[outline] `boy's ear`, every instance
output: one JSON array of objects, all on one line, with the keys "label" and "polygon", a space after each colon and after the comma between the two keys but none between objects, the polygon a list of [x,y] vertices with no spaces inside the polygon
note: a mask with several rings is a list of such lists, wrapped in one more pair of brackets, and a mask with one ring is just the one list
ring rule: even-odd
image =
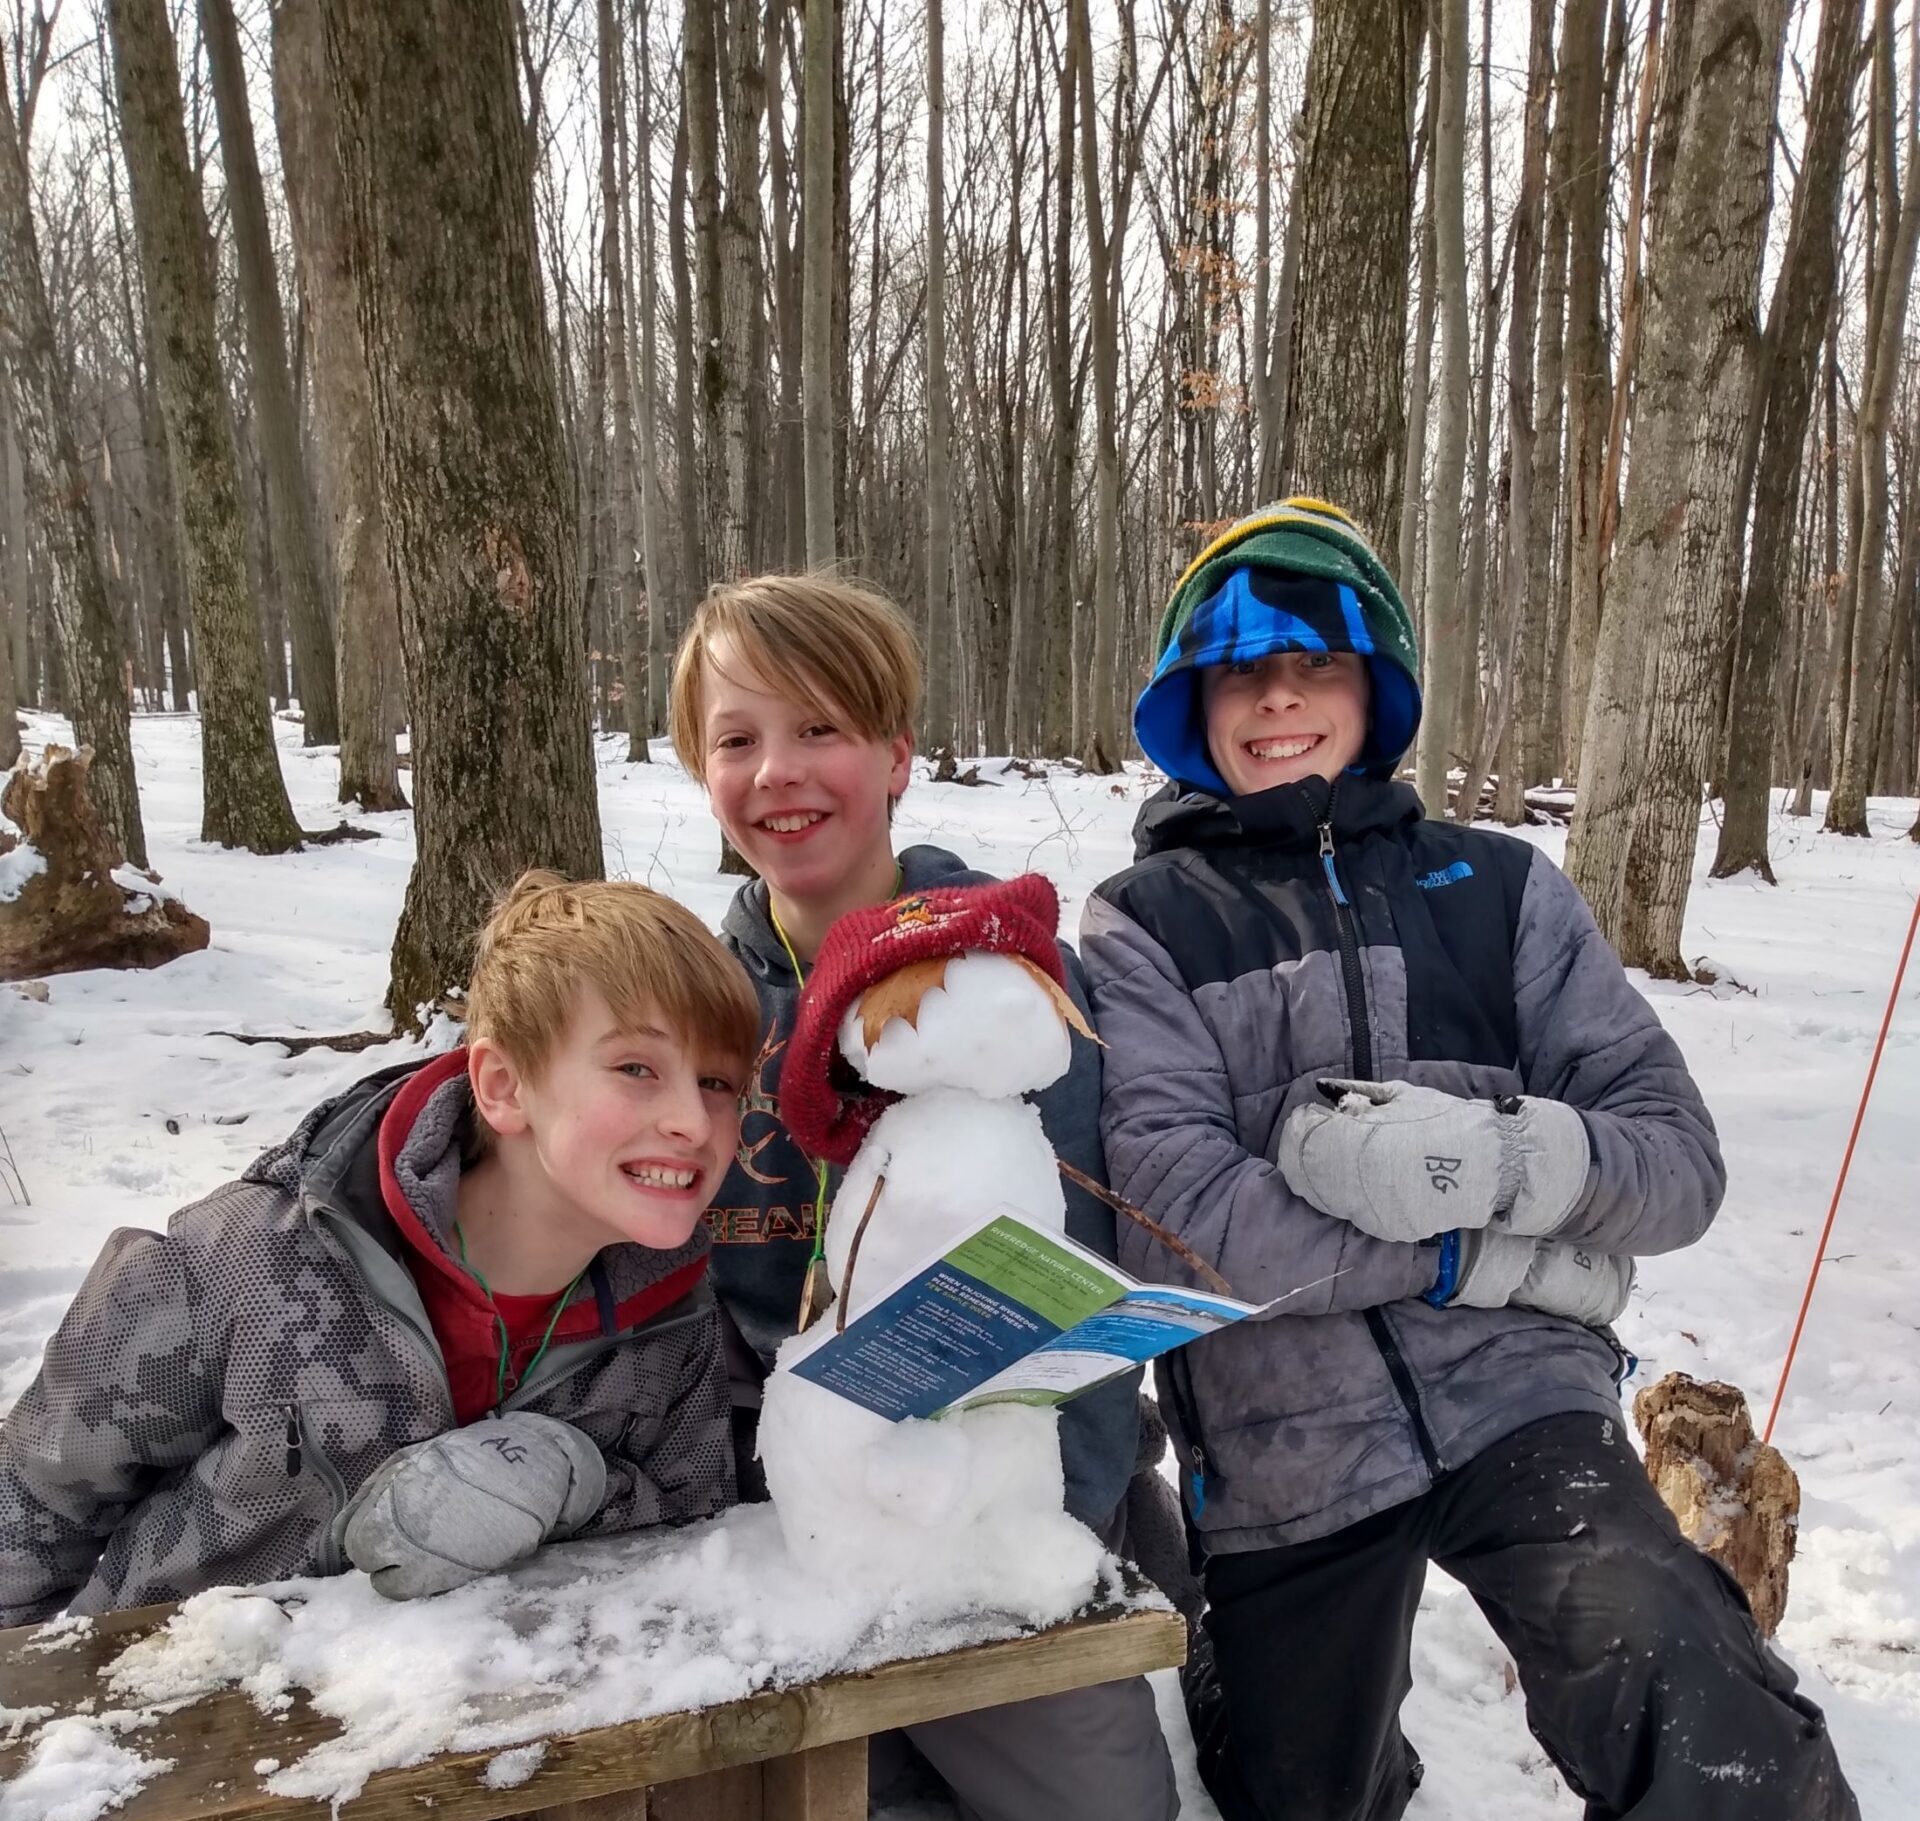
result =
[{"label": "boy's ear", "polygon": [[469,1044],[467,1072],[477,1111],[495,1133],[504,1137],[521,1134],[528,1128],[528,1117],[523,1102],[524,1079],[510,1056],[494,1041],[482,1038]]},{"label": "boy's ear", "polygon": [[909,728],[894,736],[888,743],[890,766],[888,788],[890,797],[897,800],[903,794],[911,779],[911,762],[915,747],[913,731]]}]

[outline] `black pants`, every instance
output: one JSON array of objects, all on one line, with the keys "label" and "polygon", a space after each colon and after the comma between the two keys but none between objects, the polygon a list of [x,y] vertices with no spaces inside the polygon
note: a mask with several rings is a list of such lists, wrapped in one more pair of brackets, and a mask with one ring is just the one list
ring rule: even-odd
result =
[{"label": "black pants", "polygon": [[1588,1821],[1857,1821],[1858,1807],[1841,1773],[1821,1715],[1759,1635],[1736,1583],[1683,1539],[1615,1419],[1570,1414],[1530,1425],[1494,1445],[1419,1498],[1317,1541],[1208,1560],[1206,1637],[1184,1679],[1203,1780],[1227,1821],[1396,1821],[1421,1777],[1397,1716],[1411,1685],[1409,1642],[1429,1560],[1466,1586],[1515,1661],[1532,1732],[1587,1807]]}]

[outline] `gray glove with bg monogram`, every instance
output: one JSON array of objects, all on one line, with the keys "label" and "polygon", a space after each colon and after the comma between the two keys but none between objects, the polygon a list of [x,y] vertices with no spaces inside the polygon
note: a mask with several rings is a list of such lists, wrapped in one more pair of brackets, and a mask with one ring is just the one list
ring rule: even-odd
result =
[{"label": "gray glove with bg monogram", "polygon": [[568,1536],[597,1512],[605,1494],[605,1460],[590,1438],[571,1424],[533,1412],[515,1411],[460,1427],[398,1451],[370,1475],[343,1512],[341,1538],[349,1559],[371,1576],[376,1591],[395,1600],[440,1593],[501,1570],[531,1555],[542,1543]]},{"label": "gray glove with bg monogram", "polygon": [[1630,1257],[1602,1254],[1569,1242],[1525,1239],[1489,1229],[1467,1229],[1448,1235],[1441,1248],[1440,1279],[1426,1299],[1441,1307],[1527,1307],[1595,1327],[1610,1325],[1624,1311],[1635,1277],[1635,1261]]},{"label": "gray glove with bg monogram", "polygon": [[1603,1254],[1569,1242],[1543,1241],[1538,1244],[1533,1263],[1520,1287],[1509,1297],[1512,1304],[1531,1308],[1595,1327],[1611,1325],[1625,1309],[1635,1279],[1637,1263],[1629,1256]]},{"label": "gray glove with bg monogram", "polygon": [[1318,1084],[1332,1104],[1299,1106],[1282,1126],[1276,1162],[1290,1187],[1314,1207],[1384,1241],[1417,1242],[1455,1230],[1490,1228],[1496,1234],[1532,1239],[1553,1234],[1570,1217],[1587,1182],[1591,1153],[1585,1122],[1572,1106],[1542,1098],[1467,1099],[1413,1083],[1333,1080]]}]

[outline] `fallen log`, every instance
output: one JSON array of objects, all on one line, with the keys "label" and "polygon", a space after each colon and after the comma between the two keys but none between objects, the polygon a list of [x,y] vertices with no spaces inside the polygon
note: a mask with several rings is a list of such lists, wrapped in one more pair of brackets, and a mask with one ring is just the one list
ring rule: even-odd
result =
[{"label": "fallen log", "polygon": [[162,886],[158,874],[129,866],[89,792],[92,750],[48,746],[39,765],[17,764],[0,796],[0,811],[15,827],[0,830],[0,981],[97,968],[151,968],[208,946],[210,926]]}]

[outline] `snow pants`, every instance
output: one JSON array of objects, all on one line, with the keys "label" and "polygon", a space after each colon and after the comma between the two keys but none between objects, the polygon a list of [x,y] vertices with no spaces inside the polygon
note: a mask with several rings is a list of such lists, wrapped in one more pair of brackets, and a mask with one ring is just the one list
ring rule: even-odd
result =
[{"label": "snow pants", "polygon": [[1411,1686],[1410,1637],[1429,1560],[1465,1585],[1514,1659],[1531,1730],[1595,1821],[1858,1821],[1819,1708],[1796,1692],[1794,1675],[1763,1641],[1734,1580],[1683,1538],[1623,1433],[1625,1420],[1571,1413],[1528,1425],[1436,1481],[1426,1494],[1319,1540],[1211,1558],[1202,1575],[1211,1604],[1201,1647],[1182,1678],[1204,1781],[1226,1821],[1398,1821],[1421,1777],[1421,1764],[1399,1728],[1398,1711]]},{"label": "snow pants", "polygon": [[[904,1737],[936,1775],[941,1793],[951,1798],[963,1821],[1174,1821],[1180,1807],[1172,1764],[1149,1685],[1137,1677],[950,1717],[904,1729]],[[875,1739],[873,1793],[882,1793],[883,1740]]]}]

